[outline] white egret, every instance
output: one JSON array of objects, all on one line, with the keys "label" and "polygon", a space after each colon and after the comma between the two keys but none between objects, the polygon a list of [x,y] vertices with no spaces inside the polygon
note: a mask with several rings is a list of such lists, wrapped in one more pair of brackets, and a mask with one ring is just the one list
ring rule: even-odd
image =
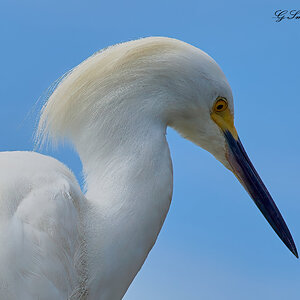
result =
[{"label": "white egret", "polygon": [[64,299],[114,300],[121,299],[144,262],[155,242],[168,211],[172,195],[172,164],[165,134],[167,126],[173,127],[184,137],[210,152],[227,168],[233,172],[248,192],[269,223],[294,255],[298,256],[292,237],[280,213],[245,152],[239,139],[233,122],[233,99],[231,89],[222,71],[213,59],[197,48],[178,40],[159,37],[151,37],[117,45],[97,53],[80,64],[64,77],[55,89],[42,110],[38,132],[42,140],[68,138],[79,153],[83,166],[87,191],[84,195],[70,170],[55,159],[33,152],[4,152],[0,154],[0,299],[11,300],[24,299],[55,300]]}]

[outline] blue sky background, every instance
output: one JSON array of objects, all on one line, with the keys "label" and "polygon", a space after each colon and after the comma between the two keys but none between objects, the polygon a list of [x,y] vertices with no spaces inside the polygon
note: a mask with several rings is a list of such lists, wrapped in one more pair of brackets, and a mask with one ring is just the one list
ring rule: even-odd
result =
[{"label": "blue sky background", "polygon": [[[299,1],[178,1],[140,1],[97,1],[57,0],[29,1],[1,0],[0,5],[1,60],[0,85],[0,150],[32,150],[34,146],[32,137],[41,103],[35,105],[37,100],[54,80],[99,49],[123,41],[153,35],[167,36],[181,39],[198,47],[210,54],[221,66],[231,84],[235,99],[236,126],[250,157],[269,189],[286,220],[300,251],[300,201],[299,192],[300,144],[299,140],[300,86],[300,20],[284,20],[277,24],[272,17],[276,9],[300,9]],[[300,292],[300,262],[294,258],[272,230],[236,179],[208,153],[181,138],[170,129],[168,135],[174,166],[174,196],[170,211],[157,242],[145,264],[125,296],[124,300],[196,299],[215,300],[298,299]],[[45,149],[41,152],[52,155],[67,164],[81,181],[81,167],[79,158],[70,147],[64,146],[55,150]]]}]

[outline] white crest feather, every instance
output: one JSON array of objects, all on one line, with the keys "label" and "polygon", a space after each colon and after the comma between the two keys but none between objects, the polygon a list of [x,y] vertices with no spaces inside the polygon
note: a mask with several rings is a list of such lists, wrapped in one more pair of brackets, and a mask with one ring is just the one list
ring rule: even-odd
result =
[{"label": "white crest feather", "polygon": [[143,79],[141,75],[142,71],[139,67],[138,63],[152,55],[162,55],[165,50],[170,51],[187,44],[177,40],[169,38],[155,37],[150,37],[115,45],[104,49],[94,54],[77,66],[62,76],[51,85],[46,94],[46,102],[43,107],[36,136],[38,142],[43,143],[48,137],[53,140],[66,136],[68,137],[78,130],[78,126],[85,126],[84,119],[88,116],[89,121],[97,118],[98,106],[101,102],[106,102],[118,98],[117,96],[132,91],[132,87],[130,83],[139,77],[139,83],[142,83]]}]

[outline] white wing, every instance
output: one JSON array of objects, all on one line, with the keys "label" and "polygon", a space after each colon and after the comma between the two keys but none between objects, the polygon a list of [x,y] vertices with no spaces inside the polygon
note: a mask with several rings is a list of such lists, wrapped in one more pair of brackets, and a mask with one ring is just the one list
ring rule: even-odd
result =
[{"label": "white wing", "polygon": [[84,197],[72,173],[63,165],[56,160],[33,152],[1,152],[0,157],[0,299],[10,300],[29,299],[49,300],[84,299],[85,290],[84,285],[85,280],[83,255],[84,247],[80,213]]}]

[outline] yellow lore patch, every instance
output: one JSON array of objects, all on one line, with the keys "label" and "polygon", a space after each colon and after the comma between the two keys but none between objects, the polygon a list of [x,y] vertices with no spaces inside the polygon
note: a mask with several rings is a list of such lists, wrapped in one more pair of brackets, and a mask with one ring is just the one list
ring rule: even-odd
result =
[{"label": "yellow lore patch", "polygon": [[233,115],[228,107],[227,99],[223,98],[218,98],[213,107],[213,109],[211,115],[212,120],[217,124],[222,131],[224,131],[228,130],[237,141],[238,139],[238,135],[234,125],[234,119]]}]

